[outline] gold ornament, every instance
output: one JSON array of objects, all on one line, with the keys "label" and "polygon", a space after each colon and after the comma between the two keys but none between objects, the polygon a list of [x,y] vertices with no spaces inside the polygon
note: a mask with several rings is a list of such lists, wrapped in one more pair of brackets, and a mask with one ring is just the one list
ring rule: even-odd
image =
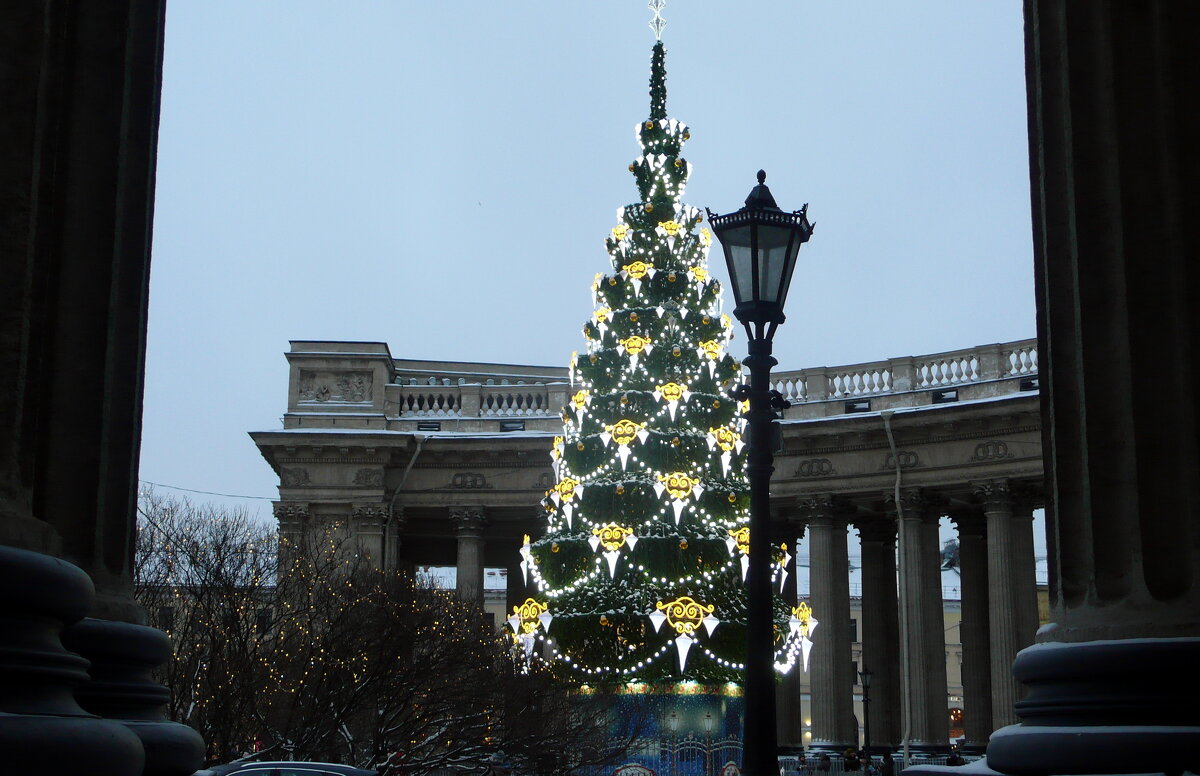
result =
[{"label": "gold ornament", "polygon": [[601,615],[599,619],[599,625],[606,627],[609,625],[609,620],[605,615]]},{"label": "gold ornament", "polygon": [[645,129],[650,130],[655,127],[655,123],[651,120],[647,120],[644,125]]},{"label": "gold ornament", "polygon": [[708,272],[707,269],[699,266],[690,267],[693,276],[697,281],[702,282],[706,280],[708,276]]},{"label": "gold ornament", "polygon": [[689,546],[686,539],[681,539],[679,543],[679,548],[682,550],[686,550]]},{"label": "gold ornament", "polygon": [[683,164],[682,160],[678,159],[675,159],[673,163],[676,168],[680,168]]},{"label": "gold ornament", "polygon": [[583,332],[586,339],[592,339],[591,327],[590,324],[583,324]]},{"label": "gold ornament", "polygon": [[714,605],[705,605],[685,595],[669,603],[657,602],[656,607],[659,611],[663,611],[667,618],[667,622],[678,634],[691,636],[703,622],[706,616],[712,614],[715,609]]},{"label": "gold ornament", "polygon": [[700,229],[700,238],[702,245],[706,248],[710,246],[712,242],[712,236],[710,232],[707,228]]},{"label": "gold ornament", "polygon": [[696,478],[689,477],[686,473],[680,472],[674,472],[667,475],[658,475],[658,480],[663,484],[670,495],[677,499],[682,500],[691,495],[695,486],[699,484],[700,480]]},{"label": "gold ornament", "polygon": [[800,631],[803,638],[809,635],[810,622],[812,614],[812,610],[807,602],[802,602],[792,609],[792,615],[800,621]]},{"label": "gold ornament", "polygon": [[645,212],[649,213],[653,213],[654,209],[654,205],[651,203],[647,203],[644,207]]},{"label": "gold ornament", "polygon": [[660,225],[669,237],[676,237],[682,228],[681,224],[673,220],[669,220],[661,223]]},{"label": "gold ornament", "polygon": [[670,402],[675,401],[679,401],[682,397],[682,393],[687,390],[687,386],[678,384],[674,382],[668,382],[668,383],[656,386],[656,390],[660,392],[664,401]]},{"label": "gold ornament", "polygon": [[554,553],[558,553],[560,549],[558,543],[552,543],[551,547],[551,551]]},{"label": "gold ornament", "polygon": [[624,240],[629,231],[629,227],[624,224],[620,224],[612,228],[611,233],[614,240],[619,242]]},{"label": "gold ornament", "polygon": [[628,168],[630,172],[634,172],[635,170],[635,164],[631,162],[628,166]]},{"label": "gold ornament", "polygon": [[675,447],[676,447],[680,446],[682,440],[678,437],[673,437],[671,441],[671,445]]},{"label": "gold ornament", "polygon": [[749,527],[744,526],[733,531],[729,531],[729,536],[734,539],[737,549],[743,554],[748,554],[750,550],[750,531]]},{"label": "gold ornament", "polygon": [[733,493],[729,493],[727,497],[728,501],[731,503],[736,503],[737,501],[737,495]]},{"label": "gold ornament", "polygon": [[620,446],[626,446],[636,438],[641,430],[645,428],[646,423],[637,423],[627,419],[623,419],[614,424],[605,426],[606,431],[611,435],[613,441]]},{"label": "gold ornament", "polygon": [[667,277],[668,281],[674,283],[677,279],[677,274],[674,272],[670,272]]},{"label": "gold ornament", "polygon": [[520,631],[525,634],[530,634],[537,630],[539,623],[539,617],[547,611],[548,606],[529,597],[522,604],[513,606],[513,614],[520,619]]},{"label": "gold ornament", "polygon": [[740,435],[729,428],[723,426],[709,429],[710,434],[713,436],[716,444],[722,451],[727,452],[731,451],[736,447],[736,443],[740,440]]},{"label": "gold ornament", "polygon": [[604,323],[608,320],[611,310],[605,307],[597,309],[594,314],[595,319],[600,323]]},{"label": "gold ornament", "polygon": [[639,320],[639,316],[636,312],[632,312],[629,316],[629,320],[632,322],[636,322]]},{"label": "gold ornament", "polygon": [[715,410],[716,409],[720,408],[721,404],[720,400],[715,400],[712,402],[712,406]]},{"label": "gold ornament", "polygon": [[707,325],[711,323],[711,318],[708,316],[703,316],[702,319],[702,324]]},{"label": "gold ornament", "polygon": [[631,278],[640,279],[644,277],[653,266],[639,260],[637,260],[627,265],[623,265],[622,269],[626,271]]},{"label": "gold ornament", "polygon": [[592,534],[600,539],[600,543],[606,550],[611,551],[617,550],[626,543],[626,538],[633,533],[633,529],[611,522],[603,526],[592,529]]},{"label": "gold ornament", "polygon": [[586,405],[589,394],[587,390],[580,390],[572,396],[571,403],[579,410],[583,409]]},{"label": "gold ornament", "polygon": [[620,344],[625,347],[626,351],[631,355],[638,355],[646,346],[651,344],[652,340],[646,337],[638,335],[633,335],[628,338],[619,340]]},{"label": "gold ornament", "polygon": [[690,139],[690,132],[686,131],[682,134],[682,139],[686,141]]},{"label": "gold ornament", "polygon": [[715,340],[709,340],[698,343],[701,349],[710,360],[717,360],[721,354],[721,345]]},{"label": "gold ornament", "polygon": [[598,359],[598,357],[594,354],[590,355],[589,356],[589,362],[593,364],[597,363]]},{"label": "gold ornament", "polygon": [[672,348],[672,355],[676,357],[680,356],[682,352],[680,347],[676,346]]},{"label": "gold ornament", "polygon": [[613,278],[609,278],[608,283],[611,286],[616,286],[618,281],[614,276]]},{"label": "gold ornament", "polygon": [[559,493],[560,497],[563,501],[569,501],[574,497],[576,490],[579,484],[577,480],[569,477],[565,477],[554,486],[553,490]]},{"label": "gold ornament", "polygon": [[617,495],[622,495],[625,493],[625,489],[623,485],[616,485],[615,491]]},{"label": "gold ornament", "polygon": [[585,451],[586,449],[586,445],[582,442],[581,442],[577,444],[577,450],[580,451]]}]

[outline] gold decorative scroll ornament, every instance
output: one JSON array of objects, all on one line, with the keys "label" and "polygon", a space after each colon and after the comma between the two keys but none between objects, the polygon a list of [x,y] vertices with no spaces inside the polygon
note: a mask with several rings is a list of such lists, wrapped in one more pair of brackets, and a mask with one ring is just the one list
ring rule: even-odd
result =
[{"label": "gold decorative scroll ornament", "polygon": [[663,400],[668,402],[679,401],[687,387],[674,382],[669,382],[665,384],[656,386],[656,390],[660,392]]},{"label": "gold decorative scroll ornament", "polygon": [[750,529],[746,525],[734,531],[730,531],[729,534],[734,541],[738,550],[743,554],[748,554],[750,550]]},{"label": "gold decorative scroll ornament", "polygon": [[618,341],[626,350],[631,355],[638,355],[646,346],[651,344],[652,340],[646,337],[638,335],[633,335],[627,338]]},{"label": "gold decorative scroll ornament", "polygon": [[528,598],[521,604],[513,607],[513,614],[520,619],[521,634],[531,634],[538,628],[540,616],[547,611],[548,606],[532,598]]},{"label": "gold decorative scroll ornament", "polygon": [[571,400],[571,404],[574,405],[577,410],[582,409],[586,405],[589,394],[586,390],[581,390],[572,396]]},{"label": "gold decorative scroll ornament", "polygon": [[627,265],[623,265],[622,269],[626,271],[631,278],[636,279],[640,279],[646,276],[649,271],[654,266],[638,260]]},{"label": "gold decorative scroll ornament", "polygon": [[721,354],[721,345],[715,340],[709,340],[699,343],[699,347],[708,358],[712,360],[715,360],[719,358]]},{"label": "gold decorative scroll ornament", "polygon": [[645,427],[645,423],[636,423],[628,419],[623,419],[614,424],[605,426],[613,441],[620,446],[626,446],[635,439],[640,431]]},{"label": "gold decorative scroll ornament", "polygon": [[573,498],[576,489],[578,485],[578,481],[569,477],[565,477],[554,486],[553,490],[558,492],[564,501],[568,501]]},{"label": "gold decorative scroll ornament", "polygon": [[698,266],[689,267],[696,281],[702,282],[706,280],[708,276],[708,272],[706,268]]},{"label": "gold decorative scroll ornament", "polygon": [[681,224],[673,220],[669,220],[660,223],[659,226],[661,226],[668,236],[675,237],[682,228]]},{"label": "gold decorative scroll ornament", "polygon": [[711,615],[716,608],[712,605],[705,605],[687,596],[683,596],[675,600],[667,603],[659,601],[656,605],[657,610],[662,611],[666,616],[668,624],[675,630],[677,634],[691,636],[702,623],[706,616]]},{"label": "gold decorative scroll ornament", "polygon": [[613,239],[619,242],[625,239],[629,231],[629,226],[622,224],[612,228],[612,235]]},{"label": "gold decorative scroll ornament", "polygon": [[627,537],[633,533],[632,529],[611,522],[603,526],[592,529],[592,534],[597,537],[604,548],[609,551],[614,551],[619,549],[625,542]]},{"label": "gold decorative scroll ornament", "polygon": [[713,436],[716,444],[722,451],[728,452],[733,450],[740,439],[740,435],[731,429],[723,426],[708,429]]},{"label": "gold decorative scroll ornament", "polygon": [[807,602],[802,602],[792,609],[792,613],[795,618],[801,622],[801,635],[807,638],[809,634],[810,620],[813,611]]},{"label": "gold decorative scroll ornament", "polygon": [[668,492],[676,499],[682,500],[688,497],[692,492],[694,487],[699,484],[699,479],[689,477],[686,473],[680,472],[675,472],[667,475],[658,475],[658,479],[665,487]]}]

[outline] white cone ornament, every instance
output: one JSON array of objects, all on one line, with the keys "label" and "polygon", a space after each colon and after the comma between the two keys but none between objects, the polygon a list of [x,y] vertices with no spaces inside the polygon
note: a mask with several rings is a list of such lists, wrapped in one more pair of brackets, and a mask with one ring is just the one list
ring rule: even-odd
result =
[{"label": "white cone ornament", "polygon": [[745,582],[747,577],[749,564],[749,560],[748,555],[743,554],[740,559],[741,563],[742,581]]},{"label": "white cone ornament", "polygon": [[656,610],[648,615],[656,632],[660,631],[662,625],[667,619],[666,615],[661,611]]},{"label": "white cone ornament", "polygon": [[548,633],[551,621],[553,620],[553,615],[546,611],[539,615],[538,620],[544,632]]},{"label": "white cone ornament", "polygon": [[695,640],[685,634],[681,634],[674,640],[677,647],[681,673],[686,670],[687,654]]},{"label": "white cone ornament", "polygon": [[615,578],[615,567],[620,555],[620,550],[615,550],[611,551],[607,551],[603,554],[607,562],[610,573],[610,578]]},{"label": "white cone ornament", "polygon": [[594,535],[588,539],[589,543],[593,552],[597,551],[600,543],[599,536]]},{"label": "white cone ornament", "polygon": [[[808,672],[810,654],[813,644],[809,636],[801,636],[801,646],[803,667],[805,672]],[[819,623],[816,619],[810,617],[808,630],[810,635]]]},{"label": "white cone ornament", "polygon": [[529,568],[532,562],[531,547],[530,537],[526,534],[524,537],[524,543],[520,550],[520,555],[522,559],[520,566],[525,584],[528,585],[529,581]]},{"label": "white cone ornament", "polygon": [[711,636],[716,628],[720,624],[720,620],[714,616],[710,614],[702,621],[709,635]]}]

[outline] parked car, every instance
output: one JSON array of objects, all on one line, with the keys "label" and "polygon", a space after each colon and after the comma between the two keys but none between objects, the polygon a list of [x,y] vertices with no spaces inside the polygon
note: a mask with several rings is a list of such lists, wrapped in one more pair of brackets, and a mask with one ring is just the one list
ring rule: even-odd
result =
[{"label": "parked car", "polygon": [[378,772],[339,764],[313,762],[281,761],[260,762],[252,761],[242,761],[234,763],[214,766],[197,772],[194,776],[379,776]]}]

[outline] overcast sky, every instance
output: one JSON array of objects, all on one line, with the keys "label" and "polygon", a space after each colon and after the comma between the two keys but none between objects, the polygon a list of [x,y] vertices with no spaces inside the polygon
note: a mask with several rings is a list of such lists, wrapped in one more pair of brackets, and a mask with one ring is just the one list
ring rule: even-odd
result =
[{"label": "overcast sky", "polygon": [[[462,2],[452,3],[171,0],[167,25],[141,473],[143,480],[195,490],[271,498],[278,482],[246,432],[278,428],[286,402],[288,339],[386,341],[395,357],[561,365],[583,343],[580,326],[590,314],[589,283],[609,262],[602,246],[618,207],[638,199],[627,165],[638,153],[632,127],[648,115],[649,13],[641,0]],[[803,251],[775,348],[783,369],[837,365],[1033,337],[1034,323],[1021,8],[1017,0],[922,2],[733,2],[673,0],[665,8],[669,114],[692,127],[684,154],[695,166],[685,202],[724,213],[740,206],[761,166],[781,208],[809,205],[816,232]],[[235,502],[269,515],[268,500]],[[714,252],[711,268],[723,279],[724,265]]]}]

